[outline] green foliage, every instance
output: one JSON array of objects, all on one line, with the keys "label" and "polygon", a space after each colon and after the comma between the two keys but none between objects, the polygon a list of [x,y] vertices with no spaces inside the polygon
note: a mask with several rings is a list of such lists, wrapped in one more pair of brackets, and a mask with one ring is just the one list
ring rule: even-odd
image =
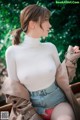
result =
[{"label": "green foliage", "polygon": [[[2,59],[5,64],[5,51],[7,48],[11,43],[10,36],[10,32],[14,29],[19,28],[20,26],[19,18],[20,12],[23,8],[29,4],[37,4],[41,6],[45,6],[51,11],[51,15],[50,22],[52,26],[51,31],[50,29],[49,36],[45,39],[46,40],[42,39],[42,42],[47,41],[54,43],[57,47],[61,61],[63,61],[64,57],[64,55],[69,45],[76,46],[74,45],[79,45],[80,47],[80,5],[78,4],[57,4],[51,0],[17,0],[0,0],[0,59]],[[78,68],[77,71],[76,79],[75,77],[74,82],[77,80],[78,82],[80,78],[79,66]],[[78,67],[79,65],[80,67],[80,62],[78,62]]]}]

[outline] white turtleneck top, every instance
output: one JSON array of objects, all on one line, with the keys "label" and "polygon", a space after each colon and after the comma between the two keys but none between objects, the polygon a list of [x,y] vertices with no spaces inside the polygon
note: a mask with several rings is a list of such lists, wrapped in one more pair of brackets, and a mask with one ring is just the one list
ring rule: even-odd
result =
[{"label": "white turtleneck top", "polygon": [[51,43],[47,42],[45,43],[41,43],[39,38],[34,38],[30,37],[27,35],[25,35],[25,39],[24,39],[23,43],[22,43],[18,45],[13,45],[7,48],[5,55],[6,59],[7,69],[8,75],[12,81],[13,80],[19,81],[26,86],[29,91],[35,91],[43,89],[48,87],[55,81],[55,77],[57,68],[60,63],[58,55],[58,53],[55,46]]}]

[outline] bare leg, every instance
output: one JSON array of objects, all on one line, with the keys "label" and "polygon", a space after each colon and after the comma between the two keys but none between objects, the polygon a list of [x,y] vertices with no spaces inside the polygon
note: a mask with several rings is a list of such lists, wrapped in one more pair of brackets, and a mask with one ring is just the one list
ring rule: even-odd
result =
[{"label": "bare leg", "polygon": [[55,107],[52,113],[51,120],[75,120],[74,114],[72,108],[69,103],[64,102],[62,103],[61,103]]}]

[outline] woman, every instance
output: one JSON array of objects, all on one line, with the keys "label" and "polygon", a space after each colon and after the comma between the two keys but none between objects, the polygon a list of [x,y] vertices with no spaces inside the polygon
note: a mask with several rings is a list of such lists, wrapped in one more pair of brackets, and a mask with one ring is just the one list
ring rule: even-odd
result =
[{"label": "woman", "polygon": [[[48,33],[51,27],[51,25],[49,22],[50,15],[50,11],[46,8],[42,7],[39,6],[34,4],[35,5],[30,5],[26,7],[21,11],[20,18],[21,28],[13,31],[12,30],[13,42],[14,45],[10,46],[6,51],[6,62],[7,66],[8,76],[12,81],[16,82],[18,81],[28,89],[30,95],[30,99],[34,108],[35,108],[36,112],[41,115],[45,118],[50,117],[51,119],[52,120],[78,120],[80,119],[75,119],[74,113],[71,105],[68,99],[64,93],[64,89],[61,89],[58,82],[62,78],[58,75],[56,74],[58,73],[57,71],[59,67],[61,64],[59,59],[57,50],[55,46],[49,42],[43,43],[40,42],[40,38],[48,36]],[[25,33],[25,38],[23,43],[20,43],[20,34],[23,30]],[[73,50],[73,52],[75,52],[79,53],[78,56],[79,58],[80,54],[79,51],[78,47],[74,47]],[[48,116],[47,111],[47,109],[50,109],[50,116]],[[65,81],[64,84],[65,86],[68,82]],[[65,68],[59,68],[62,70]],[[34,120],[38,120],[40,119],[36,119]],[[60,84],[62,82],[61,80]]]}]

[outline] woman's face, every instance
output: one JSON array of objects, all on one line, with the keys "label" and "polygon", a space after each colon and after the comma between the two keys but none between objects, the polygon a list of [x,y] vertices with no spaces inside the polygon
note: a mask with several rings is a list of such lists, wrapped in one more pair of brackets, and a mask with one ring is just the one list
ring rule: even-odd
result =
[{"label": "woman's face", "polygon": [[40,37],[47,37],[50,29],[51,27],[51,23],[50,25],[49,20],[45,20],[42,24],[42,28],[40,27],[40,23],[38,23],[40,22],[36,23],[35,28],[36,35],[38,35]]},{"label": "woman's face", "polygon": [[42,25],[42,29],[43,27],[42,32],[42,36],[44,37],[48,36],[49,31],[51,27],[51,25],[49,21],[50,20],[47,20],[43,22]]},{"label": "woman's face", "polygon": [[33,37],[39,38],[42,37],[47,37],[50,29],[51,28],[51,24],[49,23],[49,19],[47,19],[42,23],[41,27],[42,25],[42,29],[40,26],[40,21],[36,22],[32,21],[29,22],[28,30],[28,34],[29,34]]}]

